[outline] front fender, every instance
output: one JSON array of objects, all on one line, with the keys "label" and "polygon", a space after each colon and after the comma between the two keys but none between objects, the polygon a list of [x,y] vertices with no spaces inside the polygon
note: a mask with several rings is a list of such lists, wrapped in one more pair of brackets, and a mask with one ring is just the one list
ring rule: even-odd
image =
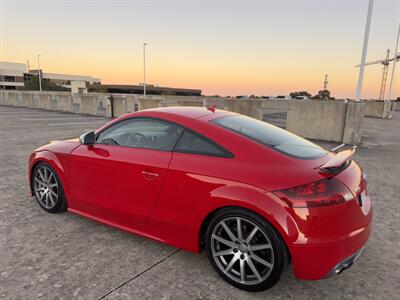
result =
[{"label": "front fender", "polygon": [[30,155],[29,160],[29,183],[31,192],[33,196],[32,178],[34,169],[39,162],[43,162],[49,164],[56,172],[60,180],[63,187],[66,199],[69,199],[70,194],[70,190],[68,178],[67,174],[68,172],[69,155],[65,154],[57,154],[53,152],[46,150],[34,152]]}]

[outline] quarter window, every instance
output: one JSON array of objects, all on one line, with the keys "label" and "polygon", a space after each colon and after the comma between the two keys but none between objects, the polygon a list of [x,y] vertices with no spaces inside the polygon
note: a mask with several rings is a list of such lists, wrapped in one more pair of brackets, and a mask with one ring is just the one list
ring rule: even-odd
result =
[{"label": "quarter window", "polygon": [[181,152],[199,154],[215,156],[226,157],[232,157],[232,155],[220,146],[209,140],[199,135],[187,130],[185,130],[174,149],[175,152]]},{"label": "quarter window", "polygon": [[135,118],[122,121],[101,132],[97,137],[97,143],[136,148],[145,148],[159,150],[171,151],[177,141],[183,130],[183,128],[177,125],[167,122],[159,120],[147,118]]}]

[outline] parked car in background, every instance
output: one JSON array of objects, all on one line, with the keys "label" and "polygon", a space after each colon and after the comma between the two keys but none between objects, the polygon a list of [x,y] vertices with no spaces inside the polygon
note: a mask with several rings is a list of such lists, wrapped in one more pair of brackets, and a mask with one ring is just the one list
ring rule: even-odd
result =
[{"label": "parked car in background", "polygon": [[307,96],[296,96],[295,99],[298,100],[307,100],[310,98]]},{"label": "parked car in background", "polygon": [[261,96],[262,99],[267,100],[275,100],[276,97],[274,96]]},{"label": "parked car in background", "polygon": [[276,96],[276,99],[279,100],[288,100],[293,99],[289,96],[281,95]]}]

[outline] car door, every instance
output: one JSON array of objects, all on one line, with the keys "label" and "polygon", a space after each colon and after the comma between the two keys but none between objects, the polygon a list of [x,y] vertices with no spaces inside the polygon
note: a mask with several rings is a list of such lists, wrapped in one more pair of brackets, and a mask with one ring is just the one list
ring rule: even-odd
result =
[{"label": "car door", "polygon": [[[218,144],[204,136],[191,130],[185,129],[174,149],[173,155],[157,206],[151,217],[154,224],[162,224],[161,228],[166,232],[173,232],[174,234],[168,236],[169,239],[175,239],[174,243],[182,245],[184,243],[191,244],[195,240],[190,240],[193,235],[193,226],[199,217],[199,207],[206,208],[211,202],[215,200],[215,191],[229,184],[229,180],[225,179],[229,172],[240,172],[240,168],[232,161],[233,154]],[[187,235],[191,236],[182,241],[181,238]]]},{"label": "car door", "polygon": [[140,117],[127,119],[117,123],[97,134],[95,145],[82,145],[73,151],[71,158],[71,187],[73,199],[79,210],[92,216],[124,226],[129,227],[139,223],[143,224],[147,221],[155,206],[172,156],[171,151],[183,130],[180,126],[158,119]]}]

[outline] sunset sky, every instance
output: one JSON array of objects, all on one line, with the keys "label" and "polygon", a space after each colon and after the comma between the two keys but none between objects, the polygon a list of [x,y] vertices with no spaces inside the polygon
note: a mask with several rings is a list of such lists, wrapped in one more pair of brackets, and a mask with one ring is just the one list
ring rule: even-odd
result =
[{"label": "sunset sky", "polygon": [[[368,4],[368,0],[322,0],[318,1],[238,0],[152,0],[80,1],[0,0],[1,33],[0,40],[0,60],[25,63],[28,58],[32,69],[37,67],[36,54],[42,54],[41,61],[44,72],[90,75],[101,78],[103,83],[137,84],[143,81],[142,43],[147,41],[147,73],[148,83],[176,87],[201,88],[204,95],[270,95],[285,94],[297,90],[307,90],[313,94],[322,88],[324,74],[329,74],[329,88],[333,96],[354,98],[359,71],[354,66],[360,62],[360,58]],[[400,13],[400,0],[375,0],[367,60],[374,60],[384,57],[387,47],[394,51]],[[382,75],[382,64],[366,67],[363,97],[377,98]],[[394,95],[400,96],[400,63],[394,87]]]}]

